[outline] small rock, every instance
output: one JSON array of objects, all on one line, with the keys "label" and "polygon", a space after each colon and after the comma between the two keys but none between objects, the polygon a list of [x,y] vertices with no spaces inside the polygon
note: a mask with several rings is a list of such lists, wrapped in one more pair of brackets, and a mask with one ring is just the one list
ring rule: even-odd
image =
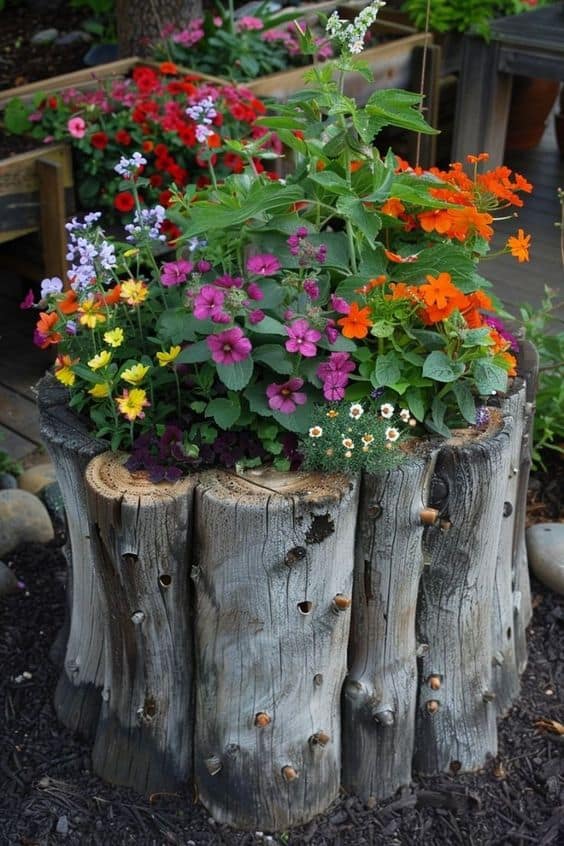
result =
[{"label": "small rock", "polygon": [[54,532],[50,517],[45,507],[39,499],[26,491],[17,489],[0,491],[0,557],[12,551],[21,543],[46,543],[54,539]]},{"label": "small rock", "polygon": [[527,549],[530,567],[537,578],[554,592],[564,595],[564,523],[539,523],[528,528],[526,533]]},{"label": "small rock", "polygon": [[118,49],[117,44],[111,44],[95,44],[89,49],[83,58],[84,64],[89,67],[114,61],[118,58]]},{"label": "small rock", "polygon": [[18,487],[18,482],[15,476],[9,473],[0,473],[0,490],[13,489]]},{"label": "small rock", "polygon": [[63,47],[75,46],[76,45],[82,43],[86,44],[91,42],[92,38],[90,34],[81,30],[74,30],[57,37],[54,43],[58,46]]},{"label": "small rock", "polygon": [[62,815],[57,822],[56,829],[56,833],[64,837],[68,836],[69,830],[69,824],[68,819],[66,815]]},{"label": "small rock", "polygon": [[21,587],[15,574],[4,562],[0,561],[0,596],[8,595],[15,592]]},{"label": "small rock", "polygon": [[19,478],[19,488],[33,494],[37,494],[48,485],[56,481],[56,476],[54,467],[52,463],[42,463],[34,466],[23,472]]},{"label": "small rock", "polygon": [[53,43],[57,39],[59,32],[56,28],[47,28],[49,29],[42,30],[34,34],[31,39],[31,44],[36,45],[47,45]]}]

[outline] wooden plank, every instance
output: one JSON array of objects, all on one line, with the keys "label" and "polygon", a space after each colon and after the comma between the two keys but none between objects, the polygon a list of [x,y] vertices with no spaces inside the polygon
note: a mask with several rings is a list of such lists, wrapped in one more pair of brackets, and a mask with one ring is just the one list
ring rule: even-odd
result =
[{"label": "wooden plank", "polygon": [[34,402],[0,384],[0,423],[36,445],[42,444],[39,426],[38,411]]},{"label": "wooden plank", "polygon": [[12,430],[5,427],[0,424],[0,449],[6,453],[14,460],[21,460],[37,450],[37,444],[22,437]]},{"label": "wooden plank", "polygon": [[51,161],[47,158],[43,157],[37,161],[40,201],[40,222],[44,267],[46,275],[59,277],[68,287],[66,254],[67,250],[67,240],[65,226],[65,199],[63,167],[60,163]]}]

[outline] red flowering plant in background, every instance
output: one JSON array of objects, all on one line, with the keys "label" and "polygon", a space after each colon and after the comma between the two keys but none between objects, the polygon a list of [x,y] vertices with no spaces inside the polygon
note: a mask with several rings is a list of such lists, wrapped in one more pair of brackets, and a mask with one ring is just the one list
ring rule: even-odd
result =
[{"label": "red flowering plant in background", "polygon": [[[70,290],[64,293],[61,280],[43,280],[36,342],[43,347],[60,345],[54,375],[71,389],[71,404],[89,415],[98,435],[132,451],[130,469],[149,468],[155,478],[202,464],[254,464],[270,461],[278,467],[295,467],[305,458],[308,466],[329,470],[383,469],[402,459],[402,441],[410,431],[447,436],[452,426],[485,427],[492,395],[506,391],[515,372],[515,341],[497,317],[486,279],[476,270],[489,255],[496,215],[510,205],[519,206],[531,185],[505,168],[482,172],[487,155],[471,157],[471,175],[458,163],[445,170],[412,168],[392,153],[382,156],[372,142],[384,125],[431,133],[417,108],[419,96],[397,90],[375,91],[362,109],[342,93],[343,77],[356,69],[366,14],[350,24],[331,18],[328,26],[341,50],[341,57],[308,71],[309,88],[255,123],[261,129],[276,130],[284,144],[297,153],[295,170],[283,179],[271,179],[259,166],[264,140],[224,140],[225,150],[241,159],[241,167],[219,182],[211,156],[208,160],[209,184],[173,190],[169,207],[137,208],[124,247],[105,236],[94,216],[70,225]],[[144,152],[136,151],[116,163],[120,192],[143,193],[146,187]],[[156,260],[152,247],[162,236],[164,214],[180,231],[173,254]],[[520,260],[528,259],[529,237],[520,230],[502,249]],[[313,51],[316,44],[301,32],[303,49]]]},{"label": "red flowering plant in background", "polygon": [[[105,219],[129,221],[135,206],[134,195],[128,186],[120,188],[114,165],[121,155],[127,157],[134,151],[140,151],[144,157],[143,176],[146,181],[138,196],[139,203],[148,207],[157,203],[166,208],[169,203],[171,186],[182,188],[190,183],[204,188],[210,181],[209,161],[213,164],[215,179],[220,180],[230,173],[242,171],[243,159],[224,147],[224,139],[256,139],[267,132],[255,125],[256,118],[266,113],[263,103],[243,88],[211,84],[192,75],[180,74],[172,63],[164,63],[158,68],[139,66],[134,68],[130,78],[103,85],[93,91],[67,90],[55,95],[38,95],[34,106],[28,107],[22,122],[22,103],[16,100],[6,108],[6,128],[27,132],[43,141],[62,140],[71,141],[75,154],[76,184],[80,203],[83,209],[105,209]],[[276,137],[271,133],[267,143],[276,148]],[[256,159],[255,168],[262,169],[262,160]],[[167,222],[170,233],[175,234],[175,228]]]}]

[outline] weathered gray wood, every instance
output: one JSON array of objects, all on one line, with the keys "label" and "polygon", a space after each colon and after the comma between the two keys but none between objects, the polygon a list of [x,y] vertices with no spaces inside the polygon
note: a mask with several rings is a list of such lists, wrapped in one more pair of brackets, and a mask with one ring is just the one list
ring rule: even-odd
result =
[{"label": "weathered gray wood", "polygon": [[[55,694],[55,709],[60,720],[69,729],[91,740],[94,736],[101,702],[100,696],[103,680],[104,611],[98,594],[95,555],[90,536],[84,474],[88,462],[96,455],[108,449],[106,445],[92,438],[87,428],[68,407],[69,392],[49,375],[40,381],[38,392],[41,436],[54,464],[65,507],[67,538],[64,551],[68,566],[67,597],[68,634],[64,663]],[[61,651],[60,641],[56,653]]]},{"label": "weathered gray wood", "polygon": [[389,797],[401,786],[410,783],[414,741],[417,676],[415,617],[420,575],[423,568],[422,523],[421,514],[428,497],[428,487],[433,464],[429,457],[411,457],[405,464],[396,469],[377,476],[365,475],[362,482],[357,527],[352,617],[349,650],[349,670],[343,702],[343,785],[364,799]]},{"label": "weathered gray wood", "polygon": [[123,466],[126,455],[106,453],[93,459],[86,469],[86,482],[92,534],[96,547],[100,585],[107,613],[104,684],[100,716],[93,752],[94,771],[109,782],[130,786],[141,793],[176,789],[191,776],[193,715],[191,608],[188,571],[191,542],[192,500],[196,477],[189,477],[174,483],[151,484],[143,473],[130,474]]},{"label": "weathered gray wood", "polygon": [[358,494],[357,483],[341,476],[306,474],[268,474],[240,477],[213,472],[197,489],[195,508],[195,547],[198,555],[192,572],[196,587],[196,704],[195,777],[199,798],[215,819],[251,830],[281,830],[306,821],[325,810],[339,792],[341,755],[340,726],[340,695],[345,674],[352,584],[354,534]]},{"label": "weathered gray wood", "polygon": [[492,613],[492,690],[496,695],[495,704],[497,713],[501,716],[505,715],[519,694],[520,686],[520,676],[517,664],[515,645],[514,616],[515,594],[513,556],[513,543],[516,516],[518,509],[517,500],[526,396],[526,386],[521,378],[515,380],[511,394],[501,401],[501,412],[512,419],[510,435],[510,460],[503,502],[503,517],[500,534],[495,573]]},{"label": "weathered gray wood", "polygon": [[438,454],[431,494],[439,488],[446,505],[440,524],[426,528],[424,546],[427,558],[421,582],[417,614],[417,631],[420,660],[420,689],[416,720],[414,769],[422,773],[435,773],[447,770],[473,770],[482,766],[488,756],[497,754],[497,742],[494,697],[491,687],[492,666],[491,623],[494,574],[503,510],[504,494],[510,459],[510,422],[506,418],[503,428],[494,436],[477,437],[475,442],[448,440]]},{"label": "weathered gray wood", "polygon": [[526,385],[526,401],[524,411],[522,446],[520,458],[516,499],[513,547],[514,621],[515,642],[518,670],[520,674],[524,671],[527,661],[526,629],[532,618],[532,605],[525,534],[527,494],[532,458],[532,445],[536,395],[538,386],[539,358],[536,348],[527,340],[523,340],[520,344],[519,363],[518,367]]}]

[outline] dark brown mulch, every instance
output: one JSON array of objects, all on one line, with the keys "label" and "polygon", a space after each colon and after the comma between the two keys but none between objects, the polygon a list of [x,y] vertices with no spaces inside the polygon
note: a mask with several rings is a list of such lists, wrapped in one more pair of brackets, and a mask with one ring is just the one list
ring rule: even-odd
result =
[{"label": "dark brown mulch", "polygon": [[0,89],[9,88],[79,69],[84,66],[83,57],[88,49],[88,44],[81,43],[68,46],[48,45],[33,45],[30,40],[37,32],[51,28],[57,28],[61,34],[80,29],[82,20],[89,15],[82,9],[73,9],[65,0],[49,2],[46,0],[29,4],[20,0],[8,0],[4,9],[0,14]]},{"label": "dark brown mulch", "polygon": [[[64,567],[60,549],[54,544],[23,546],[12,558],[14,570],[26,584],[26,590],[0,601],[0,840],[1,846],[47,846],[60,843],[103,846],[145,846],[211,844],[239,846],[265,842],[253,834],[236,833],[213,823],[202,806],[193,805],[189,796],[160,798],[152,804],[134,792],[105,784],[92,774],[89,750],[58,725],[51,703],[57,674],[47,654],[62,621],[64,609]],[[396,797],[369,809],[354,797],[342,797],[329,812],[302,829],[268,840],[272,843],[353,846],[376,844],[383,846],[501,846],[507,844],[547,846],[564,842],[564,743],[557,735],[543,734],[534,725],[541,718],[564,722],[564,601],[534,583],[535,615],[529,638],[530,662],[523,680],[523,694],[509,717],[500,724],[500,755],[483,773],[422,779]],[[15,681],[26,671],[32,678]]]}]

